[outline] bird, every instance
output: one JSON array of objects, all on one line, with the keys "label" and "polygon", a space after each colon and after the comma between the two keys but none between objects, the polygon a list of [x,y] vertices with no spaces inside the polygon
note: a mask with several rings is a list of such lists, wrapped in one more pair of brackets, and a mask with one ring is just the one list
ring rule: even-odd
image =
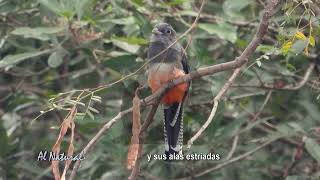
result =
[{"label": "bird", "polygon": [[[163,84],[185,75],[189,73],[189,67],[185,50],[177,41],[176,43],[177,37],[176,32],[170,24],[166,23],[159,23],[154,26],[150,39],[148,53],[148,64],[147,68],[148,80],[148,84],[152,91],[152,93],[156,92]],[[183,135],[183,105],[189,89],[190,83],[186,82],[175,86],[166,92],[161,99],[160,103],[163,104],[164,120],[164,134],[165,154],[167,159],[173,155],[182,155]]]}]

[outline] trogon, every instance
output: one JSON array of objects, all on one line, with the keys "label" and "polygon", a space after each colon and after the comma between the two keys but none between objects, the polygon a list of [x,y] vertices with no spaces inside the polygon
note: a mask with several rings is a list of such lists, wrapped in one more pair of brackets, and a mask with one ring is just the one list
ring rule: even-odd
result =
[{"label": "trogon", "polygon": [[[188,66],[186,53],[182,46],[178,42],[172,45],[176,40],[176,31],[172,27],[172,26],[166,23],[159,23],[153,28],[149,46],[148,57],[149,60],[148,65],[148,82],[149,86],[153,92],[157,91],[162,85],[174,79],[189,73],[189,66]],[[161,100],[163,105],[164,117],[164,127],[165,149],[165,153],[167,157],[171,154],[177,153],[182,153],[183,137],[183,104],[189,88],[189,83],[183,83],[174,87],[165,93]]]}]

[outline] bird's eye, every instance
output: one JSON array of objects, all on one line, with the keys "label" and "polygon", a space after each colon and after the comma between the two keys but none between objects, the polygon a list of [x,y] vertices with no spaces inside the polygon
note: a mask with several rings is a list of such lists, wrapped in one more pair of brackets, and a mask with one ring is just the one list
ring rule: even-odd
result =
[{"label": "bird's eye", "polygon": [[165,31],[169,34],[171,34],[171,30],[169,30]]}]

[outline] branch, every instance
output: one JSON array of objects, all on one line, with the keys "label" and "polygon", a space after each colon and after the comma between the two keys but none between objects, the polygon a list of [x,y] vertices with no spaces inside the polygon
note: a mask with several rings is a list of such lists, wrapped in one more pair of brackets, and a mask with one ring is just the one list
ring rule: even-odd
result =
[{"label": "branch", "polygon": [[226,160],[229,160],[233,155],[236,149],[238,143],[239,137],[239,135],[236,135],[233,140],[232,147],[228,154],[226,158]]},{"label": "branch", "polygon": [[296,85],[289,85],[282,88],[284,90],[297,90],[304,86],[305,84],[308,80],[315,66],[315,62],[312,62],[309,66],[305,74],[303,79]]},{"label": "branch", "polygon": [[272,92],[272,90],[269,90],[269,91],[262,105],[259,110],[254,116],[251,121],[252,122],[256,121],[262,112],[269,100],[271,96]]}]

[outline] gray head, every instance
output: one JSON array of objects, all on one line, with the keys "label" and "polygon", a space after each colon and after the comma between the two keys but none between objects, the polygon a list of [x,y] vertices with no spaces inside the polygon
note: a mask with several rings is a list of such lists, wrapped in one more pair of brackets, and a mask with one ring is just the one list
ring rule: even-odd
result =
[{"label": "gray head", "polygon": [[172,26],[166,23],[159,23],[155,25],[153,30],[152,31],[152,35],[150,40],[151,42],[155,42],[159,41],[164,43],[166,44],[170,44],[176,40],[176,33]]}]

